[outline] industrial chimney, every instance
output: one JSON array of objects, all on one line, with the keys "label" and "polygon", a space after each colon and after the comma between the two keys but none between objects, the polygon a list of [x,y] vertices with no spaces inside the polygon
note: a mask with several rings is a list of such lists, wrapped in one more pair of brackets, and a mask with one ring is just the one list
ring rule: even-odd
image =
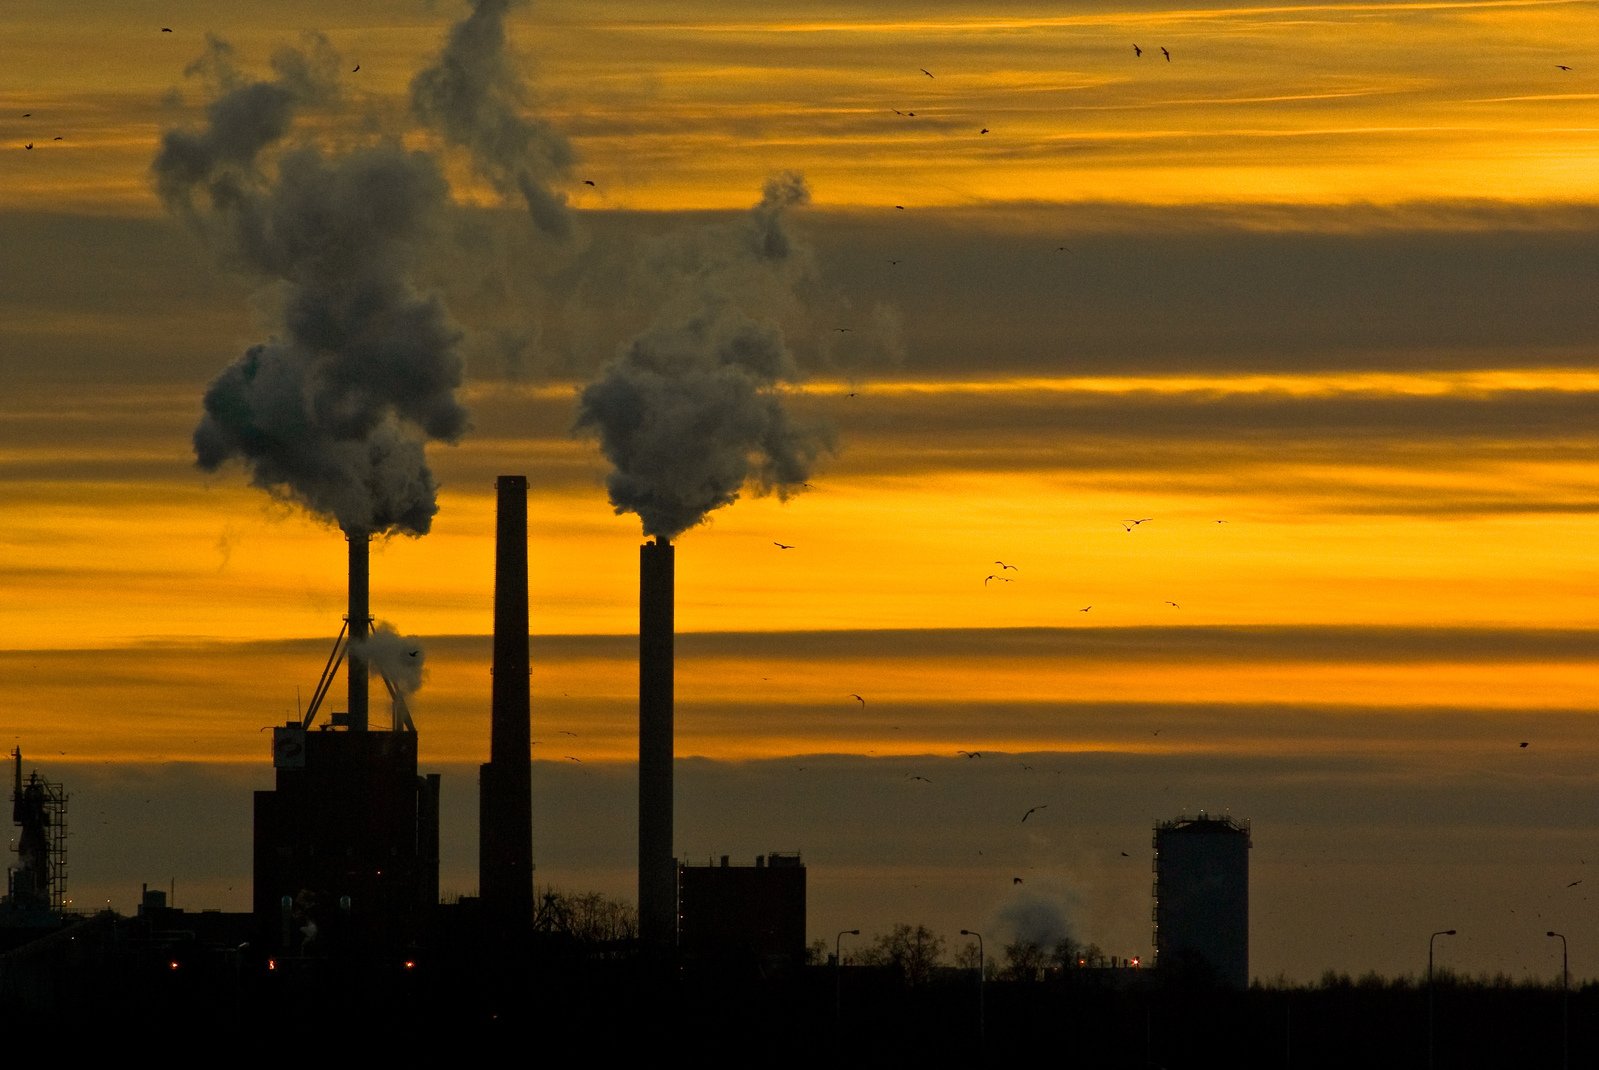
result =
[{"label": "industrial chimney", "polygon": [[674,642],[674,548],[665,536],[640,546],[639,691],[639,836],[638,891],[640,940],[648,952],[669,953],[676,945],[677,869],[672,847],[673,826],[674,698],[673,650]]},{"label": "industrial chimney", "polygon": [[491,705],[491,760],[480,767],[480,895],[486,916],[493,928],[508,936],[528,931],[533,911],[533,864],[532,860],[529,618],[526,508],[527,482],[526,476],[500,476],[497,481],[498,498]]},{"label": "industrial chimney", "polygon": [[347,529],[348,555],[348,634],[347,677],[348,690],[347,725],[350,731],[367,731],[368,725],[369,673],[363,647],[370,627],[369,569],[370,532]]}]

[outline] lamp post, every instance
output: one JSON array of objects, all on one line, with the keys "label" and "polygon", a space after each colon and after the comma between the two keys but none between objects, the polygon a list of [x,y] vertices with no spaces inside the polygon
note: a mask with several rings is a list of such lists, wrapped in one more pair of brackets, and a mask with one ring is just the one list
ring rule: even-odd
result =
[{"label": "lamp post", "polygon": [[835,938],[835,1026],[841,1026],[841,970],[842,964],[840,948],[842,935],[859,935],[861,930],[857,929],[840,931]]},{"label": "lamp post", "polygon": [[960,930],[961,935],[976,937],[979,947],[979,1037],[981,1043],[985,1033],[985,1009],[984,1000],[986,964],[982,934],[966,929]]},{"label": "lamp post", "polygon": [[1429,1070],[1434,1067],[1434,1008],[1433,985],[1433,968],[1434,954],[1433,947],[1436,937],[1440,935],[1454,936],[1458,930],[1450,929],[1433,932],[1429,939],[1429,949],[1427,979],[1428,1001],[1428,1062]]},{"label": "lamp post", "polygon": [[1569,987],[1568,948],[1566,935],[1553,931],[1547,931],[1546,936],[1560,939],[1562,944],[1562,1069],[1569,1070]]}]

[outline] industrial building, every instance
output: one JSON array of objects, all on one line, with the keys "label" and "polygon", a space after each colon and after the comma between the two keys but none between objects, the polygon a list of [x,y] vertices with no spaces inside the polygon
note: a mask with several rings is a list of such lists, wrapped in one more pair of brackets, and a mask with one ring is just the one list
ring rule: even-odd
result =
[{"label": "industrial building", "polygon": [[1216,817],[1200,813],[1157,822],[1154,827],[1154,935],[1155,965],[1165,979],[1243,989],[1249,985],[1249,905],[1248,852],[1251,846],[1249,823],[1226,816]]},{"label": "industrial building", "polygon": [[731,866],[729,856],[722,856],[719,865],[683,866],[678,869],[678,948],[685,967],[770,976],[796,969],[804,963],[806,928],[806,872],[798,852],[756,856],[755,866]]}]

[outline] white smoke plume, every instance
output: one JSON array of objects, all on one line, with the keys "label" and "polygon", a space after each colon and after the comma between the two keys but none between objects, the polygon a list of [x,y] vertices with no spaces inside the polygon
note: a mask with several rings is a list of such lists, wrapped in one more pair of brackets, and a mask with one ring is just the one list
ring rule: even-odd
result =
[{"label": "white smoke plume", "polygon": [[503,196],[520,196],[537,227],[548,235],[565,238],[572,230],[572,221],[565,195],[552,188],[552,183],[569,177],[576,157],[566,138],[542,121],[527,116],[530,92],[519,72],[520,59],[507,46],[505,20],[514,0],[474,0],[471,13],[453,27],[435,63],[417,74],[410,85],[414,113],[450,143],[467,149],[478,172]]},{"label": "white smoke plume", "polygon": [[353,641],[350,646],[350,655],[364,657],[369,665],[380,672],[402,696],[414,695],[421,687],[425,674],[425,651],[418,637],[401,635],[393,625],[379,620],[364,639]]},{"label": "white smoke plume", "polygon": [[209,472],[236,458],[246,464],[254,484],[355,532],[424,534],[437,510],[436,485],[425,458],[425,440],[455,442],[468,428],[468,416],[453,394],[462,381],[461,334],[436,296],[422,292],[412,283],[449,205],[449,189],[434,158],[387,138],[331,151],[295,133],[295,120],[305,109],[331,102],[339,60],[324,40],[312,37],[306,47],[277,53],[271,78],[251,81],[237,71],[229,46],[216,40],[189,72],[207,76],[213,93],[202,129],[166,132],[152,168],[156,189],[170,210],[193,225],[230,265],[277,285],[282,301],[275,335],[249,349],[210,385],[193,439],[197,462]]},{"label": "white smoke plume", "polygon": [[751,316],[722,283],[724,276],[783,275],[797,248],[783,225],[786,210],[809,200],[803,177],[790,173],[769,180],[761,201],[738,228],[706,228],[694,241],[675,244],[678,287],[667,298],[657,322],[627,343],[620,354],[580,394],[576,430],[597,436],[613,470],[606,483],[616,513],[637,512],[646,534],[670,538],[702,522],[710,511],[733,502],[745,488],[786,497],[805,484],[818,457],[834,448],[830,435],[823,427],[802,425],[789,416],[783,400],[786,388],[800,381],[800,370],[778,326]]}]

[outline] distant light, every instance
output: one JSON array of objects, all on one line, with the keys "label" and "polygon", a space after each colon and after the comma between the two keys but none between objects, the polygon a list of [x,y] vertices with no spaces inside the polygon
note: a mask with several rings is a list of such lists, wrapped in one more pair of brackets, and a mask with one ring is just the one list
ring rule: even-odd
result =
[{"label": "distant light", "polygon": [[180,965],[177,960],[171,960],[169,963],[169,969],[175,971],[179,969]]},{"label": "distant light", "polygon": [[404,967],[407,971],[415,968],[415,961],[409,959],[404,961]]},{"label": "distant light", "polygon": [[267,967],[268,971],[275,971],[277,968],[277,964],[275,958],[267,960]]},{"label": "distant light", "polygon": [[1140,958],[1135,956],[1131,960],[1131,965],[1135,967],[1140,966]]}]

